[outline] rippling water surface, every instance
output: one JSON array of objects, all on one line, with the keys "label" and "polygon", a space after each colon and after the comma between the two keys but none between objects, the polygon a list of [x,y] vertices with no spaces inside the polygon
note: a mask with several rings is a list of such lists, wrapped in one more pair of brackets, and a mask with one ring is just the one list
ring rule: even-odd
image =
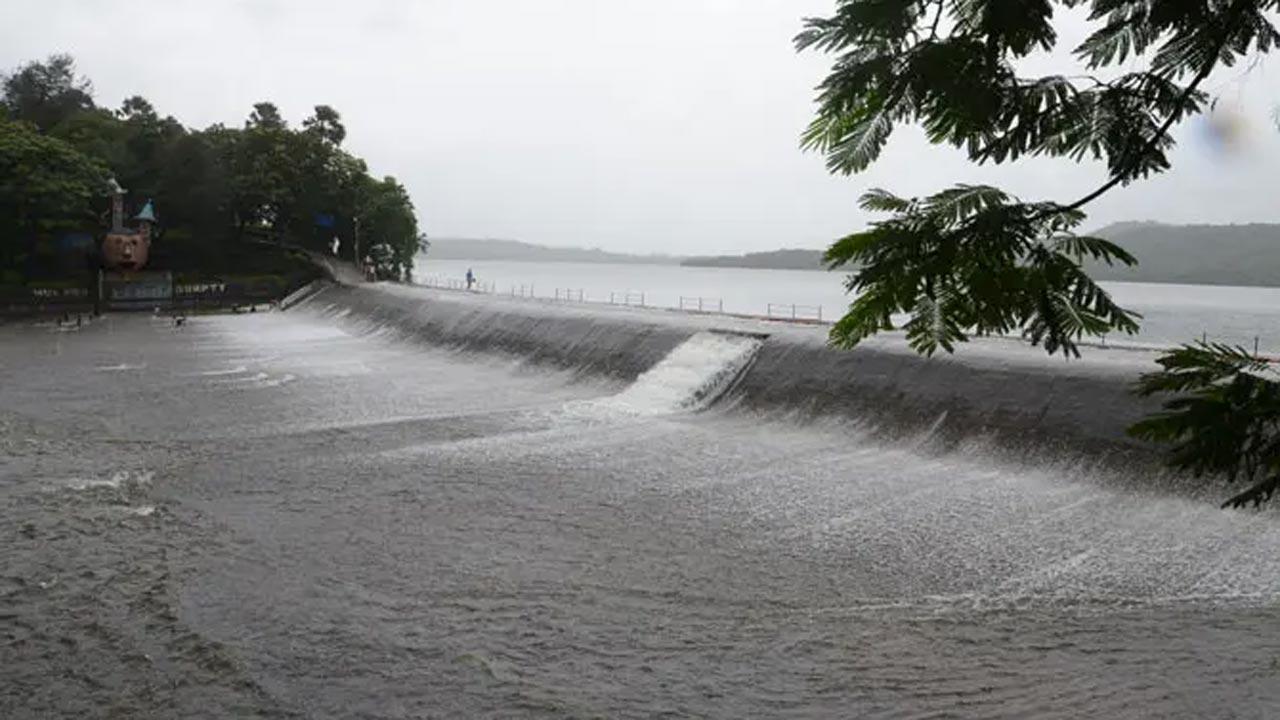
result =
[{"label": "rippling water surface", "polygon": [[[1049,717],[1275,717],[1280,705],[1280,528],[1274,513],[1222,512],[1211,501],[1145,489],[1083,463],[998,462],[980,447],[935,451],[920,437],[873,441],[848,424],[751,417],[725,409],[691,414],[636,399],[637,389],[487,356],[450,354],[304,313],[190,319],[181,330],[160,319],[125,315],[67,334],[32,326],[0,326],[0,717]],[[670,377],[684,377],[702,361],[685,355]]]}]

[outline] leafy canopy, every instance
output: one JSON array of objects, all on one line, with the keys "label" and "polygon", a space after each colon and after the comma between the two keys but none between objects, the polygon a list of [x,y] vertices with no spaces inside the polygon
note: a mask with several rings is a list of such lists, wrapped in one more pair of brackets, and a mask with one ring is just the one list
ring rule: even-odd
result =
[{"label": "leafy canopy", "polygon": [[[1076,341],[1086,335],[1136,331],[1136,317],[1118,306],[1079,269],[1082,257],[1131,264],[1134,259],[1107,241],[1072,236],[1083,206],[1109,189],[1169,168],[1170,127],[1205,108],[1209,97],[1198,87],[1216,67],[1231,65],[1250,54],[1269,52],[1280,40],[1267,15],[1278,8],[1280,0],[840,0],[832,17],[808,19],[796,45],[835,56],[832,70],[818,87],[817,116],[802,136],[803,147],[823,153],[831,172],[847,174],[863,171],[879,156],[897,124],[920,124],[931,141],[960,148],[976,163],[1002,163],[1033,155],[1103,161],[1111,176],[1103,186],[1071,202],[1025,202],[992,188],[955,187],[922,199],[904,200],[876,190],[863,198],[864,207],[893,214],[891,218],[834,244],[826,255],[831,266],[852,266],[849,288],[861,293],[833,334],[833,341],[850,347],[874,332],[894,327],[894,316],[901,314],[913,346],[926,353],[952,348],[972,334],[1019,331],[1051,352],[1078,354]],[[1111,71],[1109,80],[1094,75],[1025,77],[1018,73],[1019,60],[1057,47],[1054,12],[1086,4],[1094,30],[1074,53],[1088,71]],[[1143,59],[1146,69],[1118,72],[1117,65]]]},{"label": "leafy canopy", "polygon": [[74,61],[70,55],[56,54],[41,62],[30,62],[21,66],[0,83],[3,94],[0,98],[0,115],[7,115],[10,119],[26,121],[46,132],[73,115],[93,108],[92,85],[88,80],[76,74]]},{"label": "leafy canopy", "polygon": [[1165,411],[1135,424],[1129,432],[1137,438],[1172,444],[1171,463],[1200,475],[1224,475],[1228,482],[1243,481],[1247,489],[1227,500],[1222,506],[1262,505],[1280,490],[1280,376],[1273,365],[1240,348],[1203,343],[1184,347],[1160,359],[1161,371],[1143,375],[1139,389],[1143,395],[1174,393],[1178,396],[1164,404]]},{"label": "leafy canopy", "polygon": [[[1082,260],[1133,265],[1136,259],[1113,242],[1072,234],[1085,217],[1081,208],[1111,189],[1168,169],[1171,127],[1205,108],[1211,98],[1199,88],[1215,69],[1273,50],[1280,38],[1269,17],[1280,10],[1279,0],[838,0],[834,16],[807,20],[796,46],[834,55],[833,69],[818,87],[818,114],[802,136],[803,147],[823,153],[833,174],[861,172],[877,159],[898,124],[920,124],[932,142],[961,148],[974,163],[1004,163],[1031,155],[1104,162],[1110,176],[1103,185],[1072,201],[1025,202],[994,187],[958,185],[923,198],[904,199],[881,189],[864,194],[861,207],[891,216],[832,244],[825,257],[830,266],[852,268],[846,287],[857,296],[832,331],[832,342],[847,347],[900,322],[912,347],[921,353],[949,352],[972,335],[1019,332],[1049,352],[1077,355],[1081,337],[1137,330],[1137,315],[1118,306],[1081,268]],[[1138,438],[1172,444],[1171,463],[1199,474],[1221,475],[1249,486],[1224,505],[1262,504],[1280,492],[1280,379],[1274,365],[1239,348],[1204,344],[1183,347],[1160,358],[1161,370],[1143,376],[1137,390],[1144,395],[1172,394],[1163,412],[1137,424],[1129,431]],[[1085,74],[1026,77],[1017,72],[1020,59],[1056,48],[1055,11],[1086,5],[1093,30],[1074,53]]]},{"label": "leafy canopy", "polygon": [[10,217],[18,229],[38,232],[66,228],[91,217],[90,200],[106,192],[108,175],[105,167],[97,161],[78,152],[74,147],[60,140],[42,135],[31,125],[0,120],[0,214]]},{"label": "leafy canopy", "polygon": [[322,250],[338,236],[349,253],[354,251],[357,225],[362,246],[385,245],[388,249],[383,275],[397,278],[410,268],[421,241],[414,209],[406,191],[395,180],[371,177],[365,162],[341,148],[347,132],[337,109],[319,104],[298,129],[290,128],[279,108],[269,102],[256,103],[242,127],[214,126],[201,130],[187,128],[140,96],[127,97],[116,111],[95,105],[90,82],[77,74],[72,57],[57,54],[44,61],[28,62],[0,79],[0,271],[13,266],[39,234],[55,230],[93,228],[104,201],[106,177],[114,177],[137,198],[152,198],[161,214],[164,239],[181,237],[211,247],[238,238],[267,238]]},{"label": "leafy canopy", "polygon": [[930,355],[940,349],[950,352],[970,335],[1003,334],[1022,329],[1033,342],[1043,344],[1047,351],[1079,355],[1075,340],[1082,334],[1101,334],[1115,327],[1131,333],[1137,329],[1135,315],[1118,306],[1081,268],[1082,258],[1133,265],[1136,259],[1106,240],[1069,233],[1085,216],[1080,212],[1045,203],[1023,203],[994,187],[961,185],[922,199],[905,200],[880,189],[866,193],[861,202],[865,209],[896,213],[895,217],[837,241],[826,253],[826,261],[835,268],[849,263],[861,268],[850,275],[847,286],[856,296],[847,314],[835,324],[831,334],[835,343],[848,347],[881,330],[893,328],[895,314],[909,314],[904,326],[909,344],[918,351]]}]

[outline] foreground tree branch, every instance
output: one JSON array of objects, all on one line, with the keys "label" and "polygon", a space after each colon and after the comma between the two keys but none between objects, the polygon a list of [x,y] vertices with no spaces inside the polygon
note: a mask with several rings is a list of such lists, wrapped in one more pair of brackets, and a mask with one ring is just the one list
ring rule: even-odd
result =
[{"label": "foreground tree branch", "polygon": [[[1101,186],[1069,204],[1023,201],[994,187],[960,185],[924,198],[901,198],[880,189],[864,194],[861,206],[891,216],[832,244],[825,257],[830,266],[851,268],[847,286],[856,297],[830,334],[834,343],[847,348],[882,330],[903,329],[911,346],[921,353],[950,352],[973,335],[1019,334],[1050,352],[1078,357],[1082,337],[1138,331],[1138,315],[1118,306],[1083,270],[1084,260],[1133,265],[1135,258],[1107,241],[1072,234],[1084,220],[1083,208],[1112,189],[1168,169],[1173,127],[1204,109],[1210,99],[1200,88],[1215,69],[1270,52],[1280,41],[1269,17],[1280,8],[1280,0],[1030,0],[1022,3],[999,0],[838,0],[833,16],[807,19],[795,45],[833,55],[833,69],[817,88],[817,115],[801,137],[802,147],[824,153],[830,172],[849,175],[866,169],[878,158],[897,124],[921,125],[932,142],[960,148],[975,163],[1005,163],[1030,155],[1105,162],[1110,177]],[[1278,491],[1273,409],[1264,404],[1270,380],[1239,365],[1223,383],[1256,389],[1230,407],[1262,423],[1236,428],[1239,454],[1233,464],[1222,454],[1215,465],[1198,465],[1176,451],[1181,446],[1193,455],[1221,445],[1205,445],[1210,424],[1181,415],[1190,406],[1174,405],[1163,419],[1134,428],[1140,437],[1175,443],[1175,462],[1193,470],[1247,477],[1252,486],[1228,504],[1263,503]],[[1094,30],[1074,53],[1091,72],[1020,78],[1016,65],[1021,58],[1057,47],[1054,11],[1087,3]],[[1102,82],[1092,72],[1119,65],[1137,57],[1145,68]],[[1226,347],[1199,348],[1197,361],[1226,363]],[[1173,392],[1209,393],[1209,388],[1186,387]],[[1186,362],[1178,350],[1161,361]],[[1169,392],[1146,384],[1143,392]]]}]

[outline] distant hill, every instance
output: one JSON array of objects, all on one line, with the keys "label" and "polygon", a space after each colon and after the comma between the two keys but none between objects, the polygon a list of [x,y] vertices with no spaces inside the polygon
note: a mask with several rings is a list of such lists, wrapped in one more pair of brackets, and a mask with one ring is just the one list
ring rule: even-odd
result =
[{"label": "distant hill", "polygon": [[[1280,224],[1204,225],[1169,225],[1153,222],[1127,222],[1110,225],[1090,233],[1114,241],[1139,258],[1140,265],[1135,269],[1111,268],[1092,263],[1085,265],[1093,276],[1102,280],[1167,283],[1242,285],[1280,287]],[[491,239],[432,238],[428,257],[442,259],[682,265],[692,267],[723,267],[822,270],[822,250],[788,249],[731,256],[677,257],[662,255],[634,255],[591,249],[546,247],[512,240]]]},{"label": "distant hill", "polygon": [[[1090,233],[1116,242],[1138,258],[1139,266],[1133,269],[1109,267],[1093,263],[1085,264],[1091,275],[1100,280],[1169,283],[1263,286],[1280,287],[1280,224],[1202,225],[1170,225],[1152,222],[1127,222],[1110,225]],[[696,257],[685,259],[681,264],[687,266],[822,270],[822,251],[818,250],[790,249],[733,256]]]},{"label": "distant hill", "polygon": [[822,262],[823,251],[802,249],[783,249],[774,251],[750,253],[744,255],[692,257],[682,261],[680,265],[694,267],[729,267],[775,269],[824,270]]},{"label": "distant hill", "polygon": [[1169,225],[1152,222],[1125,222],[1111,225],[1090,233],[1116,243],[1137,257],[1140,265],[1135,268],[1110,268],[1093,264],[1087,267],[1097,279],[1142,282],[1267,286],[1280,286],[1280,224],[1208,225]]},{"label": "distant hill", "polygon": [[616,263],[633,264],[676,264],[680,259],[663,255],[636,255],[606,252],[598,249],[562,248],[537,245],[513,240],[497,239],[431,238],[426,256],[433,259],[474,260],[493,260],[539,262]]}]

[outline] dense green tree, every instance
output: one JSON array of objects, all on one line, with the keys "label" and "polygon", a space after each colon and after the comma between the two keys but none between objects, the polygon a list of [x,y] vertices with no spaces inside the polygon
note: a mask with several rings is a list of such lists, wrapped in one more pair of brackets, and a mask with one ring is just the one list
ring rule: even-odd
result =
[{"label": "dense green tree", "polygon": [[342,219],[354,217],[357,186],[354,182],[355,177],[364,178],[368,169],[339,147],[345,136],[345,131],[337,111],[327,106],[316,106],[314,115],[303,121],[304,131],[291,136],[291,154],[300,171],[300,182],[295,189],[292,225],[299,228],[311,227],[313,236],[320,245],[326,244],[333,229],[316,225],[317,218],[332,218],[335,225]]},{"label": "dense green tree", "polygon": [[405,188],[394,178],[389,176],[380,181],[369,181],[364,191],[365,195],[359,214],[361,236],[366,247],[370,248],[370,256],[376,260],[375,265],[381,278],[399,280],[412,269],[414,257],[421,248],[420,235],[412,203]]},{"label": "dense green tree", "polygon": [[[1202,85],[1215,69],[1269,52],[1280,40],[1271,20],[1280,0],[839,0],[832,17],[808,19],[796,46],[836,55],[833,68],[818,88],[818,114],[801,139],[804,147],[823,152],[832,173],[858,173],[876,160],[897,124],[921,124],[931,142],[958,147],[975,163],[1003,163],[1034,155],[1104,162],[1108,181],[1072,200],[1025,201],[991,186],[954,186],[922,198],[903,198],[881,189],[864,194],[862,206],[891,216],[834,243],[825,254],[830,266],[852,268],[847,287],[857,295],[831,334],[835,344],[850,347],[872,334],[902,325],[912,346],[921,353],[948,352],[974,335],[1019,333],[1049,351],[1075,356],[1081,337],[1138,330],[1138,317],[1115,303],[1081,267],[1083,262],[1134,264],[1133,256],[1109,241],[1073,234],[1085,218],[1083,208],[1107,191],[1169,168],[1170,129],[1212,103]],[[1185,348],[1162,359],[1164,370],[1145,379],[1143,392],[1194,392],[1210,406],[1173,400],[1166,415],[1134,428],[1141,437],[1179,443],[1175,461],[1186,467],[1255,480],[1239,502],[1266,500],[1275,491],[1280,458],[1275,397],[1277,380],[1264,363],[1239,361],[1249,354],[1218,347]],[[1030,78],[1019,73],[1024,57],[1057,49],[1056,11],[1087,5],[1092,32],[1073,53],[1081,69]],[[1230,415],[1234,447],[1252,450],[1233,454],[1214,427]],[[1237,388],[1219,398],[1219,385]],[[1188,384],[1187,377],[1213,379]]]},{"label": "dense green tree", "polygon": [[76,114],[93,109],[92,86],[88,80],[76,75],[74,59],[70,55],[56,54],[42,62],[36,61],[24,64],[3,80],[3,95],[0,102],[9,118],[30,123],[42,131],[47,131]]},{"label": "dense green tree", "polygon": [[229,163],[219,148],[219,129],[205,132],[186,133],[176,138],[167,146],[156,181],[159,188],[154,196],[158,207],[162,208],[164,227],[184,229],[189,235],[199,231],[222,241],[229,234],[232,200],[229,181],[230,173]]},{"label": "dense green tree", "polygon": [[47,134],[67,142],[79,151],[104,163],[113,173],[129,164],[126,125],[111,111],[104,108],[96,108],[74,114],[60,122]]},{"label": "dense green tree", "polygon": [[323,141],[335,147],[340,146],[346,137],[346,130],[337,111],[328,105],[319,105],[314,108],[314,114],[303,122],[303,126],[308,132],[317,136]]},{"label": "dense green tree", "polygon": [[154,198],[162,193],[163,171],[170,153],[175,143],[186,134],[185,128],[173,117],[161,118],[148,101],[137,95],[125,100],[117,114],[123,125],[125,152],[122,162],[113,167],[119,182],[138,198]]},{"label": "dense green tree", "polygon": [[1162,370],[1144,375],[1138,390],[1145,395],[1171,393],[1177,396],[1165,404],[1165,411],[1137,424],[1129,431],[1138,438],[1173,444],[1171,463],[1200,475],[1223,475],[1229,482],[1242,481],[1247,488],[1225,501],[1222,506],[1262,505],[1280,490],[1280,378],[1272,364],[1241,349],[1218,344],[1201,343],[1171,352],[1159,360]]},{"label": "dense green tree", "polygon": [[79,152],[66,142],[40,134],[33,125],[0,120],[0,217],[8,218],[8,222],[0,222],[0,267],[14,267],[31,249],[36,238],[41,234],[76,228],[92,219],[92,199],[105,193],[108,176],[106,169],[97,161]]},{"label": "dense green tree", "polygon": [[276,106],[272,103],[264,101],[255,104],[252,112],[246,122],[246,130],[255,129],[269,131],[283,131],[287,129],[287,125]]},{"label": "dense green tree", "polygon": [[[256,103],[242,128],[215,125],[203,130],[188,129],[141,96],[128,97],[115,112],[94,105],[89,82],[76,74],[72,58],[55,55],[44,62],[28,63],[1,80],[0,113],[26,122],[20,142],[46,154],[60,148],[62,160],[47,166],[36,188],[53,187],[59,173],[78,167],[67,159],[71,152],[126,187],[135,202],[154,199],[161,215],[160,257],[211,257],[240,241],[267,241],[325,250],[336,235],[351,249],[357,232],[375,235],[388,248],[386,276],[401,276],[417,250],[417,225],[407,193],[397,182],[370,178],[366,164],[341,148],[347,133],[337,109],[319,104],[297,130],[290,128],[278,108],[270,102]],[[65,181],[71,191],[57,202],[40,202],[40,214],[27,213],[20,222],[0,223],[7,233],[30,246],[36,234],[65,229],[101,229],[101,202],[80,192],[82,179],[73,172]],[[17,255],[16,240],[6,239],[6,268]],[[6,174],[9,190],[22,186],[22,176]],[[20,206],[13,203],[0,208],[1,217],[14,215]],[[8,122],[5,133],[14,148],[18,131]]]}]

